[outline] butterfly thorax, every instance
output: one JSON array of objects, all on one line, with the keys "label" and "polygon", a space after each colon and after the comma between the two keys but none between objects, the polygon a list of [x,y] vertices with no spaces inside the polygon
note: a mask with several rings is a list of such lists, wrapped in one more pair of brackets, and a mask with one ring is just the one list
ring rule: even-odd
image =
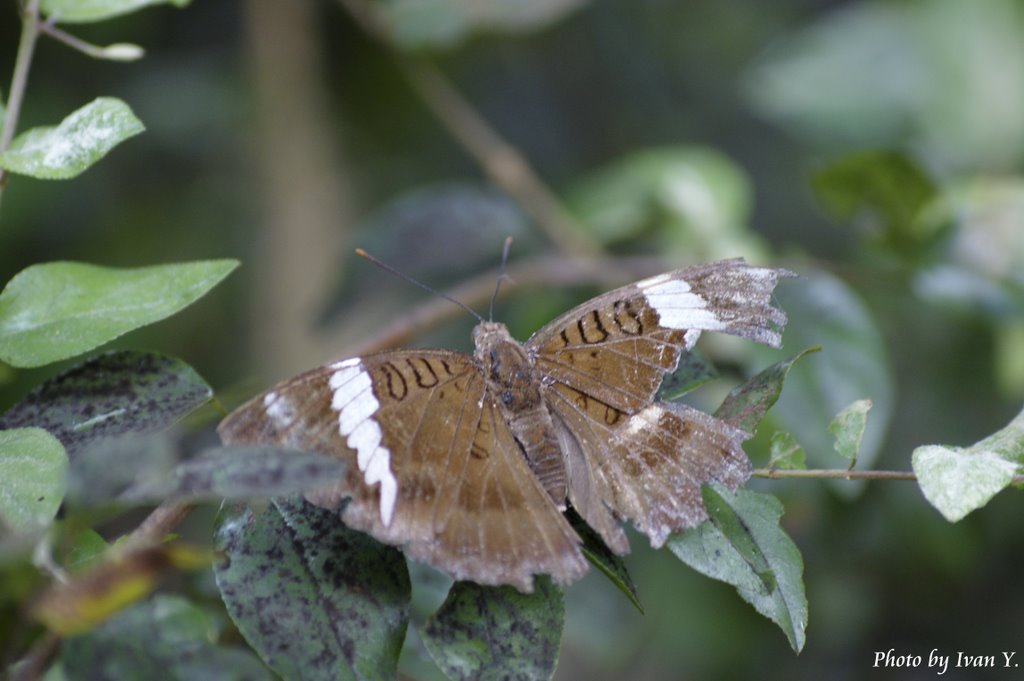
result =
[{"label": "butterfly thorax", "polygon": [[543,398],[543,387],[533,363],[520,343],[513,339],[504,324],[493,322],[482,322],[474,328],[473,339],[475,346],[474,358],[486,381],[488,395],[502,414],[529,466],[547,492],[559,507],[564,507],[567,492],[566,472],[554,425]]}]

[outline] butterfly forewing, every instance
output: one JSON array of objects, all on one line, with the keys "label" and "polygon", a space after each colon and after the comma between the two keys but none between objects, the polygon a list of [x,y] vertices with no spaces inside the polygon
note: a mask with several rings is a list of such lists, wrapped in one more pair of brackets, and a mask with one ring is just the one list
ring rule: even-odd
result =
[{"label": "butterfly forewing", "polygon": [[418,350],[389,352],[340,362],[306,373],[255,398],[224,421],[219,430],[224,443],[269,442],[332,455],[350,464],[344,479],[307,495],[312,502],[331,508],[348,498],[342,516],[347,525],[367,532],[383,542],[404,546],[409,556],[448,571],[453,577],[488,584],[510,583],[526,591],[532,587],[532,574],[545,573],[566,584],[586,571],[577,536],[531,474],[505,424],[496,416],[494,403],[470,357],[455,352]]}]

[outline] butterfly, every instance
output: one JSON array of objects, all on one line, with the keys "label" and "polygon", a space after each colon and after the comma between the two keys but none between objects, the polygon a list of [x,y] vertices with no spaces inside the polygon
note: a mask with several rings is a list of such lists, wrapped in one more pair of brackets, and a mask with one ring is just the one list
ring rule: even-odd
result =
[{"label": "butterfly", "polygon": [[783,269],[752,266],[737,258],[668,272],[607,292],[564,313],[519,344],[503,324],[483,320],[473,329],[474,353],[424,349],[392,350],[337,361],[296,376],[251,399],[228,416],[217,429],[224,444],[270,444],[326,454],[349,463],[344,476],[304,495],[313,505],[340,510],[342,522],[462,580],[531,590],[534,575],[546,574],[562,585],[580,578],[587,570],[579,536],[563,513],[570,506],[617,555],[628,553],[629,543],[619,521],[628,521],[657,548],[671,535],[707,519],[700,492],[702,484],[715,480],[733,489],[745,482],[752,470],[741,444],[750,434],[686,405],[655,401],[663,377],[676,369],[682,354],[691,351],[703,331],[723,332],[777,347],[787,317],[770,300],[778,279],[796,275]]}]

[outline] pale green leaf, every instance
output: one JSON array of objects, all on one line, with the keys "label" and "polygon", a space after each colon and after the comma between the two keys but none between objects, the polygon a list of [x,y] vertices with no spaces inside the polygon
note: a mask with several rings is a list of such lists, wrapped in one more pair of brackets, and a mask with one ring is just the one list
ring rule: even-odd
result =
[{"label": "pale green leaf", "polygon": [[41,0],[40,9],[43,15],[59,23],[83,23],[100,21],[137,11],[149,6],[161,4],[171,4],[178,7],[183,7],[189,4],[190,0]]},{"label": "pale green leaf", "polygon": [[777,431],[772,436],[770,445],[769,468],[790,469],[806,469],[805,453],[791,433],[783,431]]},{"label": "pale green leaf", "polygon": [[702,496],[709,515],[709,521],[669,539],[668,546],[677,557],[702,574],[735,586],[739,594],[759,612],[776,623],[788,638],[791,646],[798,652],[803,648],[808,615],[807,602],[802,578],[803,562],[798,549],[778,524],[784,508],[774,496],[739,489],[734,493],[717,484],[703,486]]},{"label": "pale green leaf", "polygon": [[57,126],[35,128],[17,136],[6,151],[0,153],[0,167],[10,172],[42,179],[67,179],[77,176],[123,141],[145,130],[143,125],[124,102],[116,98],[101,97],[72,113]]},{"label": "pale green leaf", "polygon": [[22,532],[29,532],[43,528],[53,520],[64,497],[69,460],[61,443],[47,431],[39,428],[19,428],[8,430],[0,430],[0,527]]},{"label": "pale green leaf", "polygon": [[526,681],[548,681],[553,675],[557,662],[565,614],[564,594],[547,576],[538,576],[534,581],[534,592],[526,595],[509,586],[489,587],[470,582],[455,582],[444,604],[427,622],[420,635],[428,651],[438,665],[452,681],[497,681],[507,679]]},{"label": "pale green leaf", "polygon": [[983,506],[996,494],[1011,483],[1015,475],[1019,474],[1024,463],[1024,410],[1004,428],[968,448],[934,445],[917,447],[912,454],[912,465],[922,491],[928,501],[950,522],[956,522],[972,511]]},{"label": "pale green leaf", "polygon": [[379,544],[369,536],[344,526],[336,511],[327,511],[295,499],[278,499],[261,513],[242,507],[226,511],[218,520],[215,544],[223,559],[215,564],[215,576],[228,612],[242,635],[268,665],[286,679],[338,681],[349,679],[395,679],[397,661],[407,627],[410,585],[404,557],[397,549]]},{"label": "pale green leaf", "polygon": [[17,367],[37,367],[89,351],[123,334],[171,315],[191,304],[224,278],[239,264],[233,260],[212,260],[125,269],[110,268],[74,262],[55,262],[30,266],[15,276],[0,294],[0,360]]},{"label": "pale green leaf", "polygon": [[851,461],[851,468],[855,465],[867,423],[867,414],[872,406],[872,401],[868,399],[861,399],[852,403],[837,414],[827,427],[827,431],[835,437],[834,448],[839,455]]}]

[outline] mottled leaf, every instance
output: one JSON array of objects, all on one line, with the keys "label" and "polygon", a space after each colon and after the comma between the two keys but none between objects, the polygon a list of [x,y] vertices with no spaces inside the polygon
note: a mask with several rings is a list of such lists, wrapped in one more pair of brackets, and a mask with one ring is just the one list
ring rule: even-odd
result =
[{"label": "mottled leaf", "polygon": [[735,586],[740,596],[781,628],[795,651],[799,652],[804,646],[808,609],[802,578],[803,562],[799,550],[778,524],[784,508],[775,497],[740,488],[734,493],[716,484],[703,486],[702,496],[710,517],[705,523],[669,539],[668,546],[677,557],[702,574]]},{"label": "mottled leaf", "polygon": [[53,262],[30,266],[16,275],[0,294],[0,359],[16,367],[37,367],[89,351],[130,331],[168,317],[194,302],[229,274],[239,264],[233,260],[213,260],[125,269],[111,268],[72,262]]},{"label": "mottled leaf", "polygon": [[704,384],[718,377],[718,371],[697,350],[682,354],[678,368],[674,373],[665,377],[659,389],[656,399],[660,401],[675,401]]},{"label": "mottled leaf", "polygon": [[640,612],[644,612],[639,600],[636,586],[631,577],[622,558],[611,551],[604,543],[598,534],[584,522],[573,509],[568,509],[567,516],[573,528],[583,541],[581,549],[586,559],[611,581],[630,601]]},{"label": "mottled leaf", "polygon": [[332,484],[343,475],[346,466],[344,462],[317,453],[289,450],[266,446],[240,446],[217,448],[208,450],[162,475],[145,479],[120,496],[120,500],[157,502],[169,498],[196,500],[243,499],[258,497],[276,497],[300,492],[319,486]]},{"label": "mottled leaf", "polygon": [[83,23],[100,21],[130,13],[152,5],[167,4],[183,7],[189,4],[190,0],[40,0],[40,10],[43,15],[59,23]]},{"label": "mottled leaf", "polygon": [[180,360],[156,353],[132,351],[116,351],[95,357],[44,382],[0,416],[0,428],[33,426],[45,428],[62,442],[71,457],[91,443],[130,433],[142,434],[157,431],[167,427],[212,397],[212,390],[192,368]]},{"label": "mottled leaf", "polygon": [[297,499],[279,499],[261,513],[242,507],[226,511],[219,519],[215,543],[224,558],[215,565],[216,580],[230,616],[251,646],[272,669],[287,679],[393,679],[408,620],[410,585],[405,561],[401,553],[343,525],[337,512],[327,511]]},{"label": "mottled leaf", "polygon": [[52,521],[64,497],[67,479],[68,459],[63,446],[53,435],[40,428],[17,428],[8,430],[0,430],[0,529],[5,528],[21,532],[29,532],[43,528]]},{"label": "mottled leaf", "polygon": [[537,30],[556,21],[584,4],[585,0],[518,0],[511,2],[504,0],[384,0],[381,4],[383,21],[393,40],[402,47],[409,49],[451,47],[474,33],[484,31],[518,33]]},{"label": "mottled leaf", "polygon": [[122,681],[150,681],[157,679],[172,681],[194,681],[198,679],[216,679],[220,681],[269,681],[272,677],[253,655],[243,649],[220,647],[213,644],[216,634],[216,622],[202,610],[179,596],[159,595],[150,600],[133,606],[89,633],[67,639],[62,643],[60,660],[68,681],[94,681],[101,678]]},{"label": "mottled leaf", "polygon": [[1021,470],[1024,459],[1024,410],[1004,428],[968,448],[931,445],[915,448],[912,457],[912,464],[920,487],[926,498],[949,522],[956,522],[972,511],[983,506],[996,494],[1008,485]]},{"label": "mottled leaf", "polygon": [[511,587],[488,587],[469,582],[455,582],[444,604],[427,622],[420,634],[428,651],[438,665],[452,681],[486,681],[508,679],[523,681],[548,681],[553,675],[557,662],[564,620],[564,593],[545,576],[535,578],[533,594],[524,594]]},{"label": "mottled leaf", "polygon": [[856,463],[867,421],[867,414],[873,403],[868,399],[862,399],[854,402],[839,412],[829,424],[827,430],[835,437],[834,448],[837,453],[850,461],[850,468],[854,467]]},{"label": "mottled leaf", "polygon": [[771,439],[769,460],[768,464],[769,468],[790,469],[806,469],[805,453],[791,433],[783,431],[778,431],[773,434]]},{"label": "mottled leaf", "polygon": [[114,556],[98,564],[66,583],[57,582],[37,599],[32,609],[32,615],[53,631],[63,636],[76,635],[90,630],[150,593],[156,585],[161,572],[170,566],[194,568],[209,564],[208,555],[184,544],[166,544]]},{"label": "mottled leaf", "polygon": [[765,414],[777,401],[789,371],[795,362],[806,355],[820,351],[820,346],[812,346],[765,369],[744,383],[733,389],[715,412],[715,416],[747,432],[753,432]]},{"label": "mottled leaf", "polygon": [[18,135],[6,150],[0,153],[0,167],[10,172],[42,179],[68,179],[79,175],[123,141],[144,131],[145,127],[135,116],[127,104],[116,98],[102,97],[72,113],[57,126],[35,128]]}]

